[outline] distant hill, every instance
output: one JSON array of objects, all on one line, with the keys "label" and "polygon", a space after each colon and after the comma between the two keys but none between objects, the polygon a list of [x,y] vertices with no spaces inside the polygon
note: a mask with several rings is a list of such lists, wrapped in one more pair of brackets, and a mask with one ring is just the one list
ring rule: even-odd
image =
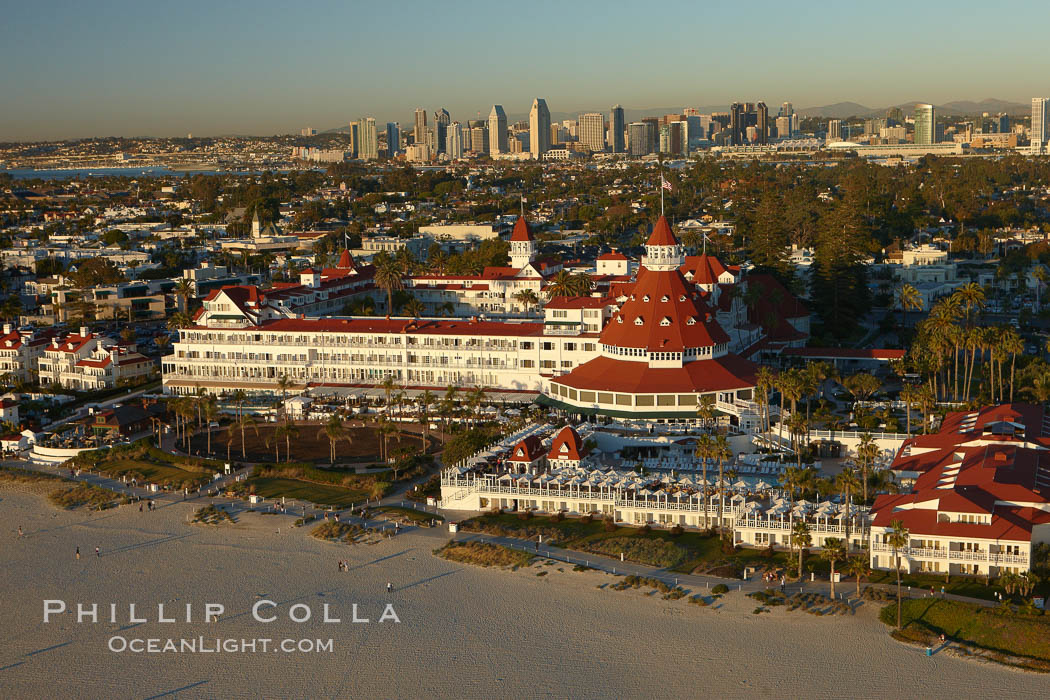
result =
[{"label": "distant hill", "polygon": [[[885,115],[888,109],[899,107],[907,115],[913,112],[915,104],[923,101],[913,100],[881,108],[872,108],[852,102],[845,102],[816,107],[812,107],[798,110],[801,116],[843,119],[850,117],[866,118]],[[940,114],[948,116],[961,116],[974,115],[986,112],[993,114],[1004,112],[1012,116],[1023,116],[1030,113],[1030,105],[991,98],[977,102],[964,100],[950,102],[934,106]]]},{"label": "distant hill", "polygon": [[833,104],[816,107],[811,107],[797,110],[801,117],[816,117],[842,119],[855,116],[860,117],[870,116],[875,110],[869,107],[853,102],[841,102]]}]

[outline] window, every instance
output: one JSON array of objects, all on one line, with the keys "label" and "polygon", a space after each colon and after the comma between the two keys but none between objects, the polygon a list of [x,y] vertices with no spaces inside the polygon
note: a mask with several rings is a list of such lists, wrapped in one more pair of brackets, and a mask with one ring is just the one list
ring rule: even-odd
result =
[{"label": "window", "polygon": [[563,345],[563,350],[571,352],[576,350],[576,348],[575,343],[571,342],[568,342]]},{"label": "window", "polygon": [[550,351],[554,349],[554,343],[550,342],[543,342],[542,345],[542,350],[546,351]]},{"label": "window", "polygon": [[599,392],[597,395],[597,399],[598,403],[611,405],[614,403],[613,394],[604,392]]},{"label": "window", "polygon": [[636,406],[655,406],[655,400],[653,395],[640,395],[636,397]]},{"label": "window", "polygon": [[642,317],[638,316],[633,323],[637,326],[642,326],[644,322]]}]

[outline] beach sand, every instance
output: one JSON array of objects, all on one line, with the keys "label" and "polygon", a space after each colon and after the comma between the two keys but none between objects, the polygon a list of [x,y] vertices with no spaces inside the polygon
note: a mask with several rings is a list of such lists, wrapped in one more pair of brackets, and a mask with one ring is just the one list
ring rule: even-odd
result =
[{"label": "beach sand", "polygon": [[[442,697],[872,697],[1021,697],[1047,693],[1048,677],[940,654],[928,659],[921,649],[894,642],[870,605],[853,616],[821,618],[795,611],[753,615],[755,601],[732,592],[716,610],[633,591],[619,592],[598,588],[617,579],[597,572],[576,572],[561,564],[510,571],[487,570],[448,562],[431,554],[448,535],[406,533],[374,545],[351,546],[316,541],[284,517],[244,514],[235,525],[188,525],[194,504],[166,505],[150,515],[130,505],[99,514],[58,511],[37,494],[0,489],[0,610],[0,687],[5,697]],[[333,652],[287,653],[134,654],[109,652],[108,641],[116,635],[133,638],[333,639]],[[44,599],[106,604],[118,602],[122,623],[78,624],[69,612],[43,623]],[[223,602],[227,610],[218,623],[157,623],[157,602],[184,613],[185,603]],[[325,602],[342,624],[291,623],[286,615],[290,604],[308,603],[317,619]],[[251,606],[262,597],[281,603],[277,622],[263,625],[252,618]],[[132,626],[126,622],[128,603],[147,609],[150,622]],[[386,602],[392,603],[402,623],[376,623]],[[353,602],[371,624],[349,622]],[[338,572],[339,559],[351,561],[350,573]]]}]

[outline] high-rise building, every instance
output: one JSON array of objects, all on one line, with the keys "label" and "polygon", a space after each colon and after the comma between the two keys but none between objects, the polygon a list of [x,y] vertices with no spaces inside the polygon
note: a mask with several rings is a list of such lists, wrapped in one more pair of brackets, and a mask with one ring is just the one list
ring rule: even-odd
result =
[{"label": "high-rise building", "polygon": [[688,155],[688,139],[687,135],[688,129],[687,122],[683,121],[673,121],[665,124],[660,127],[659,138],[659,152],[679,156],[684,156]]},{"label": "high-rise building", "polygon": [[633,122],[628,127],[628,146],[630,155],[635,156],[644,156],[651,152],[649,145],[649,124],[642,122]]},{"label": "high-rise building", "polygon": [[425,132],[427,124],[426,112],[422,107],[415,109],[414,120],[413,139],[415,143],[420,144],[425,143]]},{"label": "high-rise building", "polygon": [[903,110],[899,107],[891,107],[886,110],[887,127],[900,125],[904,123],[904,119]]},{"label": "high-rise building", "polygon": [[392,158],[396,156],[400,151],[400,131],[398,123],[389,121],[386,125],[386,135],[388,156]]},{"label": "high-rise building", "polygon": [[535,98],[530,111],[529,121],[530,129],[530,152],[533,158],[540,159],[550,148],[550,113],[544,98]]},{"label": "high-rise building", "polygon": [[493,155],[505,153],[509,152],[508,137],[508,126],[507,117],[503,107],[497,104],[493,106],[488,119],[488,130],[489,138],[488,151]]},{"label": "high-rise building", "polygon": [[914,143],[918,145],[930,145],[936,143],[936,120],[935,109],[932,104],[919,103],[915,105],[914,118],[915,128]]},{"label": "high-rise building", "polygon": [[[837,119],[831,119],[828,123],[826,141],[830,143],[839,141],[842,139],[841,126],[841,121]],[[778,128],[778,134],[779,132],[779,126]]]},{"label": "high-rise building", "polygon": [[[761,101],[756,104],[756,114],[757,142],[761,144],[767,144],[769,135],[769,123],[768,109],[765,103]],[[784,103],[789,106],[791,103]]]},{"label": "high-rise building", "polygon": [[376,128],[376,120],[371,116],[359,121],[360,144],[359,153],[359,157],[364,160],[374,160],[378,158],[378,136]]},{"label": "high-rise building", "polygon": [[785,116],[790,117],[795,114],[792,102],[783,102],[780,109],[780,116]]},{"label": "high-rise building", "polygon": [[791,117],[787,116],[778,116],[775,120],[775,126],[777,137],[782,139],[791,137]]},{"label": "high-rise building", "polygon": [[609,144],[613,153],[622,153],[626,151],[625,142],[625,133],[626,127],[624,110],[622,106],[618,104],[612,107],[610,111],[610,133]]},{"label": "high-rise building", "polygon": [[451,121],[449,112],[443,108],[435,111],[436,153],[441,154],[446,153],[446,128]]},{"label": "high-rise building", "polygon": [[488,154],[490,146],[490,133],[487,127],[483,126],[481,122],[474,122],[470,129],[470,150],[480,155]]},{"label": "high-rise building", "polygon": [[444,128],[446,133],[445,139],[446,151],[449,158],[453,160],[462,159],[464,150],[463,137],[461,126],[459,122],[453,122]]},{"label": "high-rise building", "polygon": [[1030,139],[1031,149],[1033,153],[1041,153],[1045,151],[1048,140],[1048,104],[1050,104],[1050,98],[1042,97],[1032,98],[1032,111],[1030,133]]},{"label": "high-rise building", "polygon": [[360,142],[360,125],[358,121],[350,121],[348,132],[350,140],[349,157],[352,158],[359,158]]},{"label": "high-rise building", "polygon": [[579,115],[579,142],[583,145],[587,147],[593,152],[603,152],[605,149],[605,128],[604,115],[600,113],[588,113]]},{"label": "high-rise building", "polygon": [[997,133],[1008,133],[1010,130],[1010,121],[1008,115],[1005,113],[1001,113],[996,117],[995,124],[996,122]]}]

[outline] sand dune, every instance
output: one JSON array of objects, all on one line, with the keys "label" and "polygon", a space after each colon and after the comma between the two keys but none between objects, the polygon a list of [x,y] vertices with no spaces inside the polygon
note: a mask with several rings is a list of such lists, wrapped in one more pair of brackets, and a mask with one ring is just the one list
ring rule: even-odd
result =
[{"label": "sand dune", "polygon": [[[74,696],[154,697],[167,694],[182,697],[596,697],[929,697],[1014,697],[1046,692],[1047,678],[942,655],[927,659],[920,650],[893,642],[869,609],[852,618],[822,618],[782,611],[753,616],[754,601],[733,594],[715,611],[630,592],[599,590],[612,577],[554,566],[511,573],[456,565],[432,556],[437,533],[403,534],[376,545],[351,547],[320,542],[287,527],[291,521],[273,516],[245,514],[236,525],[205,527],[186,524],[194,506],[176,503],[149,515],[129,506],[101,514],[56,511],[37,495],[0,490],[0,554],[2,625],[0,629],[0,685],[6,697]],[[112,653],[106,643],[112,637],[333,638],[331,653],[157,654]],[[181,609],[186,603],[224,602],[228,610],[218,623],[77,624],[70,613],[43,624],[43,599],[139,605],[154,609],[159,602]],[[293,603],[306,603],[319,615],[324,602],[344,618],[343,624],[291,623],[286,612]],[[375,620],[390,601],[402,623],[348,623],[351,604]],[[263,597],[280,603],[278,621],[264,625],[251,618],[251,606]],[[351,561],[351,573],[337,572],[338,559]],[[28,536],[17,539],[19,524]],[[72,557],[79,544],[83,558]]]}]

